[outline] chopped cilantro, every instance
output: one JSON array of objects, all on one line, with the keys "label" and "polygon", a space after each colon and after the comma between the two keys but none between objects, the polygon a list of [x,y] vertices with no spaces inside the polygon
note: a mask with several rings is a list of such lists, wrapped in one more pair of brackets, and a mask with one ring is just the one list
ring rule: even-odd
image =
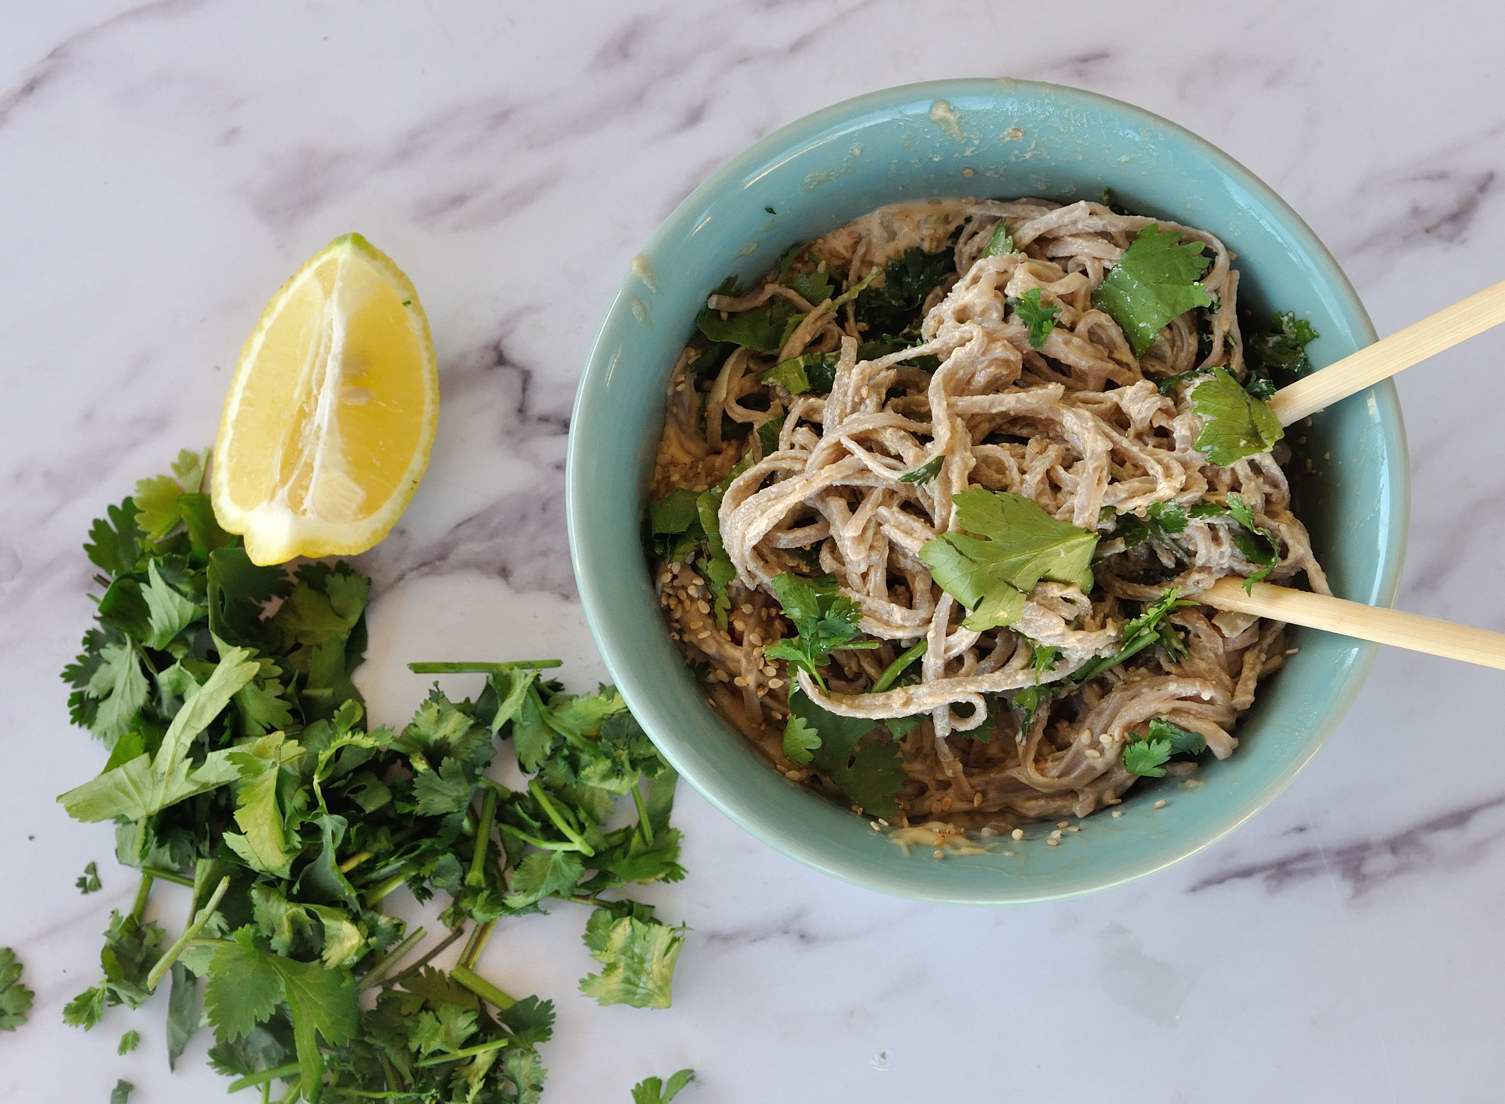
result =
[{"label": "chopped cilantro", "polygon": [[924,301],[928,294],[955,270],[954,254],[950,247],[928,253],[913,246],[888,264],[883,271],[883,283],[878,286],[869,286],[856,299],[857,321],[865,326],[869,336],[900,333],[918,321]]},{"label": "chopped cilantro", "polygon": [[632,1104],[669,1104],[678,1095],[680,1091],[695,1079],[694,1069],[685,1068],[677,1071],[665,1081],[656,1076],[648,1077],[632,1086]]}]

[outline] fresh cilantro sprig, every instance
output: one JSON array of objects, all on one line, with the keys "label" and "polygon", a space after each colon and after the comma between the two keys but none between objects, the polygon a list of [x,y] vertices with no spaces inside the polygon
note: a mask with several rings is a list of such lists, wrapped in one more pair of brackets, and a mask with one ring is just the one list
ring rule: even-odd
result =
[{"label": "fresh cilantro sprig", "polygon": [[1110,315],[1121,328],[1138,358],[1143,356],[1164,326],[1190,309],[1211,307],[1213,300],[1199,281],[1211,263],[1199,241],[1182,242],[1177,234],[1152,223],[1142,228],[1094,293],[1093,304]]},{"label": "fresh cilantro sprig", "polygon": [[953,496],[957,529],[922,545],[919,556],[930,570],[936,584],[971,611],[964,623],[970,630],[981,631],[1010,624],[1023,610],[1028,592],[1044,578],[1079,587],[1086,594],[1093,585],[1091,563],[1098,536],[1052,517],[1036,503],[1020,495],[974,488]]},{"label": "fresh cilantro sprig", "polygon": [[1054,327],[1061,307],[1057,304],[1043,304],[1041,300],[1041,288],[1030,288],[1018,300],[1015,308],[1021,322],[1025,324],[1028,330],[1028,341],[1031,347],[1037,350],[1042,348]]},{"label": "fresh cilantro sprig", "polygon": [[1005,255],[1015,251],[1015,245],[1010,233],[1003,219],[1000,218],[996,223],[982,252],[981,256],[986,257]]},{"label": "fresh cilantro sprig", "polygon": [[1131,513],[1120,516],[1111,537],[1123,540],[1125,549],[1133,549],[1150,540],[1166,540],[1185,531],[1188,523],[1187,512],[1178,503],[1168,501],[1150,504],[1143,517]]},{"label": "fresh cilantro sprig", "polygon": [[1137,776],[1159,778],[1166,774],[1164,764],[1174,757],[1194,757],[1206,749],[1205,738],[1162,717],[1151,718],[1144,732],[1125,744],[1122,755],[1125,768]]},{"label": "fresh cilantro sprig", "polygon": [[796,637],[779,640],[765,648],[767,658],[784,660],[807,671],[824,690],[825,684],[822,669],[828,664],[832,652],[842,649],[871,649],[880,646],[876,640],[857,640],[862,610],[854,600],[842,594],[832,577],[813,578],[785,573],[772,578],[767,584],[796,630]]}]

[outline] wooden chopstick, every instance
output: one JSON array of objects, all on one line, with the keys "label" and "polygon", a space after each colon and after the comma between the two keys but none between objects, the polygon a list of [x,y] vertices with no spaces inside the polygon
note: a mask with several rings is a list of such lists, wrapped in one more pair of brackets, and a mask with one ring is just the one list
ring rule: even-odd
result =
[{"label": "wooden chopstick", "polygon": [[1218,609],[1246,613],[1273,620],[1291,623],[1419,652],[1505,670],[1505,633],[1459,625],[1402,611],[1366,605],[1343,599],[1265,583],[1254,583],[1251,593],[1246,593],[1241,579],[1231,577],[1222,579],[1198,598],[1204,603]]},{"label": "wooden chopstick", "polygon": [[1505,323],[1505,280],[1462,300],[1277,391],[1269,402],[1281,425],[1289,425],[1494,326]]}]

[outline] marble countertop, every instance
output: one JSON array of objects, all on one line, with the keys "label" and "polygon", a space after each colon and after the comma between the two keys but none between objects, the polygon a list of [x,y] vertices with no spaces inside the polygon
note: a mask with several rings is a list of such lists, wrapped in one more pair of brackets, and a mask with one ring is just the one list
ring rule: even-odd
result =
[{"label": "marble countertop", "polygon": [[[52,797],[100,767],[99,748],[66,724],[61,669],[89,615],[81,541],[90,517],[185,445],[209,442],[234,356],[268,294],[309,253],[339,232],[359,228],[399,260],[422,290],[441,354],[445,420],[428,479],[400,531],[365,562],[379,585],[364,683],[376,718],[405,716],[425,687],[400,667],[410,655],[493,651],[509,638],[563,658],[581,685],[600,674],[569,575],[562,507],[564,441],[577,370],[602,310],[640,243],[700,178],[757,137],[813,108],[883,85],[945,76],[1003,74],[1076,84],[1147,106],[1209,137],[1273,184],[1338,254],[1384,334],[1497,279],[1505,213],[1505,94],[1497,75],[1505,35],[1491,3],[1264,5],[1105,3],[1098,18],[996,3],[868,3],[705,5],[410,3],[240,5],[164,0],[139,6],[77,0],[12,15],[0,40],[0,338],[8,395],[0,407],[0,734],[7,792],[0,813],[0,943],[18,948],[39,997],[31,1026],[0,1038],[0,1100],[104,1102],[117,1076],[136,1083],[138,1104],[220,1098],[223,1082],[204,1065],[202,1037],[174,1075],[165,1066],[160,1007],[133,1019],[146,1044],[118,1059],[123,1010],[88,1036],[61,1026],[61,1004],[93,979],[99,931],[135,881],[113,863],[109,829],[69,823]],[[961,910],[889,900],[830,880],[771,853],[686,790],[679,805],[690,878],[655,895],[692,928],[670,1012],[599,1009],[578,994],[580,917],[567,911],[510,923],[490,945],[485,967],[515,990],[554,995],[560,1007],[549,1100],[625,1102],[634,1079],[693,1064],[702,1080],[681,1099],[698,1102],[1035,1098],[1137,1101],[1500,1100],[1505,1008],[1505,782],[1495,673],[1389,650],[1330,745],[1273,806],[1224,842],[1160,875],[1082,899],[1012,910]],[[1501,330],[1415,369],[1399,381],[1412,448],[1414,511],[1402,606],[1505,629]],[[100,860],[105,892],[81,899],[72,880],[88,859]]]}]

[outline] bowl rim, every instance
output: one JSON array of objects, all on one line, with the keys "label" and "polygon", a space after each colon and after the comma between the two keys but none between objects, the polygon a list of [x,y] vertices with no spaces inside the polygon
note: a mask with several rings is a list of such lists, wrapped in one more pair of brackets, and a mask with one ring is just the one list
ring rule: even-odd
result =
[{"label": "bowl rim", "polygon": [[[1064,899],[1123,885],[1186,860],[1226,836],[1272,802],[1310,762],[1344,718],[1368,676],[1379,647],[1363,642],[1339,693],[1331,699],[1327,720],[1314,732],[1302,754],[1251,798],[1247,810],[1168,856],[1137,865],[1093,883],[1054,890],[941,892],[873,871],[864,862],[833,856],[817,842],[769,824],[706,778],[677,751],[675,737],[649,694],[640,692],[632,671],[632,658],[618,649],[602,624],[608,619],[601,591],[610,575],[611,562],[597,563],[596,548],[581,535],[585,490],[576,478],[585,441],[576,431],[585,419],[598,383],[615,367],[612,333],[633,293],[634,274],[628,273],[613,295],[590,346],[573,403],[566,455],[566,519],[572,568],[589,631],[616,686],[663,756],[711,805],[760,842],[818,871],[877,893],[936,903],[987,905],[1022,904]],[[1278,213],[1370,343],[1378,339],[1375,328],[1354,287],[1331,252],[1301,216],[1250,169],[1200,135],[1149,110],[1109,96],[1066,85],[1004,77],[943,79],[892,86],[852,97],[799,118],[771,132],[719,166],[672,210],[637,255],[652,257],[696,227],[708,202],[768,165],[792,155],[824,131],[859,116],[929,101],[1024,90],[1090,110],[1111,112],[1179,134],[1222,173],[1234,179]],[[1395,490],[1395,508],[1382,545],[1373,596],[1376,605],[1392,606],[1399,586],[1409,528],[1411,505],[1408,447],[1397,391],[1388,378],[1369,391],[1387,431],[1386,474]]]}]

